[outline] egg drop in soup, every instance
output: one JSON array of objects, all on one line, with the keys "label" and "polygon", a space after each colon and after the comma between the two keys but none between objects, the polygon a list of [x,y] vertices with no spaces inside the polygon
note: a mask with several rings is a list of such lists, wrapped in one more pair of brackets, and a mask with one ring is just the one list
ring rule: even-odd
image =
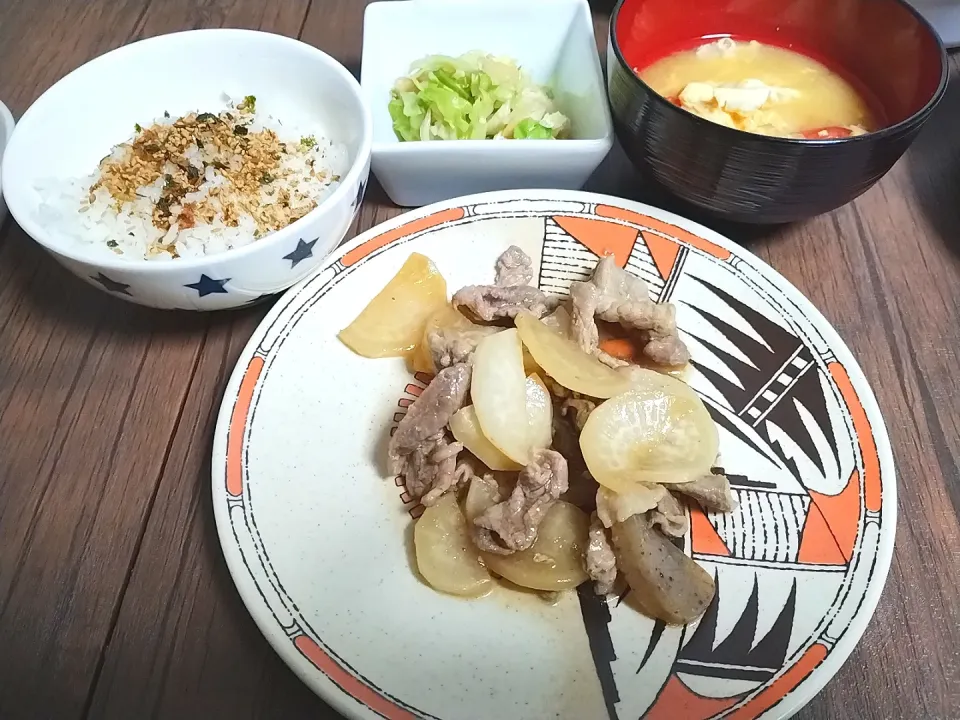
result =
[{"label": "egg drop in soup", "polygon": [[744,42],[723,38],[696,48],[672,54],[638,71],[639,77],[659,94],[692,113],[722,125],[753,133],[790,138],[824,139],[863,134],[876,128],[870,109],[858,92],[843,78],[820,63],[800,53],[755,41]]}]

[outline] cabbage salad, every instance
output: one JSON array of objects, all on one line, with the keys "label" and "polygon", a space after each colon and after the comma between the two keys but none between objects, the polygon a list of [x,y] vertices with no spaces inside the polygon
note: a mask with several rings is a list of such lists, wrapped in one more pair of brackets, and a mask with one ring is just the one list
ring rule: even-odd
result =
[{"label": "cabbage salad", "polygon": [[396,134],[401,141],[453,140],[458,139],[555,139],[569,136],[570,120],[557,110],[548,88],[537,85],[511,58],[495,57],[476,50],[456,58],[440,55],[428,56],[412,64],[410,74],[397,80],[391,92],[389,110]]}]

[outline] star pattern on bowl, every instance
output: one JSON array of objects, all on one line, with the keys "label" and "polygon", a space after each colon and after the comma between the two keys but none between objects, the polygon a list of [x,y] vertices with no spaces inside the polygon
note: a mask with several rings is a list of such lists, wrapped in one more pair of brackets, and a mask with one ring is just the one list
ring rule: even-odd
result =
[{"label": "star pattern on bowl", "polygon": [[201,298],[211,294],[227,294],[229,291],[223,287],[225,283],[229,282],[231,278],[219,279],[213,279],[205,274],[201,274],[200,279],[194,283],[186,284],[185,287],[196,290]]},{"label": "star pattern on bowl", "polygon": [[131,296],[132,296],[129,291],[130,285],[116,281],[106,276],[101,271],[95,276],[90,276],[90,278],[101,285],[106,290],[110,292]]},{"label": "star pattern on bowl", "polygon": [[366,184],[364,181],[361,181],[358,186],[357,194],[354,201],[353,209],[354,211],[358,210],[363,200],[365,192]]},{"label": "star pattern on bowl", "polygon": [[295,267],[301,262],[306,259],[313,257],[313,248],[320,238],[316,238],[306,243],[303,239],[299,239],[296,248],[288,254],[283,256],[283,259],[291,260],[291,269]]}]

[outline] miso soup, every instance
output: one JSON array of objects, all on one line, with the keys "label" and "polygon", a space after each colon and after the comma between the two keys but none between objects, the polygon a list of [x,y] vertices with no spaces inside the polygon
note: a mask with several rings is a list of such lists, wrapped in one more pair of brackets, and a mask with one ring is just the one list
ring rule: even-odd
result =
[{"label": "miso soup", "polygon": [[774,136],[812,139],[838,137],[860,134],[876,129],[875,121],[866,102],[846,80],[822,64],[800,53],[755,41],[744,42],[723,38],[697,48],[672,54],[638,71],[639,77],[659,94],[692,113],[722,125],[750,132]]}]

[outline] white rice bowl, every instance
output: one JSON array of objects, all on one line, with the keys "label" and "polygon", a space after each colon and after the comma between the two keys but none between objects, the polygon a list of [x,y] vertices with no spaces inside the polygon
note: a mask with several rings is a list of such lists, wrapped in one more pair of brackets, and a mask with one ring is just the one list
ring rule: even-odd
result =
[{"label": "white rice bowl", "polygon": [[[157,308],[208,310],[243,306],[282,291],[309,275],[342,240],[357,214],[369,173],[373,124],[356,79],[341,64],[315,47],[286,37],[258,31],[219,29],[174,33],[133,43],[94,59],[61,79],[35,102],[22,117],[3,157],[2,183],[11,214],[25,232],[79,279],[116,298]],[[251,206],[261,237],[255,238],[249,222],[237,214],[228,222],[219,222],[207,211],[195,213],[195,224],[175,238],[175,254],[144,254],[167,229],[150,223],[159,187],[140,188],[141,198],[117,206],[98,194],[89,202],[89,188],[96,182],[99,162],[116,146],[130,141],[136,122],[147,128],[151,118],[170,113],[168,122],[196,111],[216,113],[226,109],[225,93],[234,98],[256,95],[256,123],[277,133],[279,141],[312,136],[316,139],[315,162],[333,182],[312,183],[300,178],[313,208],[301,216],[292,198],[287,213]],[[182,192],[205,192],[190,172],[191,184],[179,180],[176,198],[188,203]],[[157,175],[137,172],[122,195],[139,182],[153,182]],[[242,197],[254,198],[256,184],[247,178]],[[290,224],[264,222],[265,214]],[[174,195],[168,194],[169,208],[174,210]],[[204,170],[203,183],[213,183]]]}]

